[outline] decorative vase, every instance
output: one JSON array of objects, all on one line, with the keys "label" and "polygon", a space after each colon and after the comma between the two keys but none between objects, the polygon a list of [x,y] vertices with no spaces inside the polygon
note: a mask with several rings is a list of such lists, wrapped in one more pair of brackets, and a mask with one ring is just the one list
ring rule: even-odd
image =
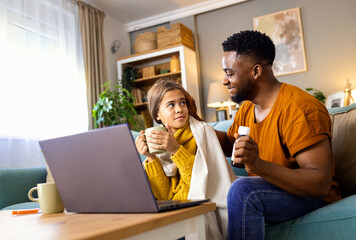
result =
[{"label": "decorative vase", "polygon": [[174,55],[173,55],[171,60],[170,63],[170,69],[171,73],[175,72],[180,71],[180,59],[179,61],[178,56]]}]

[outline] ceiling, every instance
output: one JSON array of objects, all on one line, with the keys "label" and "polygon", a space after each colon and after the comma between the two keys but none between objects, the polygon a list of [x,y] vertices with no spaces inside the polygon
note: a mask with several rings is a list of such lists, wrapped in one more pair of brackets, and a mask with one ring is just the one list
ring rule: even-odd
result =
[{"label": "ceiling", "polygon": [[125,26],[128,31],[134,31],[135,26],[144,27],[148,27],[181,18],[198,14],[204,12],[227,6],[241,2],[248,1],[246,0],[83,0],[86,2],[97,8],[101,9],[107,15],[125,25]]}]

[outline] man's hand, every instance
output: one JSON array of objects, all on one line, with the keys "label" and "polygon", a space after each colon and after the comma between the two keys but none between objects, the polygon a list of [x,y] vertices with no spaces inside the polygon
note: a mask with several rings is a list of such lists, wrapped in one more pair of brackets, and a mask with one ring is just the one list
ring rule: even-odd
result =
[{"label": "man's hand", "polygon": [[222,131],[215,130],[215,132],[217,136],[220,143],[220,145],[225,155],[225,156],[230,157],[232,153],[232,150],[235,139],[229,136],[228,136],[226,132],[222,132]]},{"label": "man's hand", "polygon": [[197,108],[195,103],[195,99],[186,91],[186,97],[188,109],[189,115],[190,115],[196,119],[196,120],[200,121],[204,121],[197,113]]},{"label": "man's hand", "polygon": [[235,162],[244,164],[247,172],[255,174],[263,178],[278,187],[292,194],[305,197],[315,197],[321,199],[327,194],[330,189],[332,174],[331,157],[332,157],[329,139],[326,139],[300,152],[296,155],[296,160],[300,168],[293,169],[260,159],[259,155],[258,146],[250,136],[242,136],[237,141],[235,145]]},{"label": "man's hand", "polygon": [[240,164],[244,164],[245,168],[248,173],[253,173],[254,166],[255,167],[257,167],[261,160],[259,157],[259,152],[257,143],[249,136],[242,136],[238,138],[238,134],[236,132],[235,136],[237,139],[235,144],[234,159],[234,163]]}]

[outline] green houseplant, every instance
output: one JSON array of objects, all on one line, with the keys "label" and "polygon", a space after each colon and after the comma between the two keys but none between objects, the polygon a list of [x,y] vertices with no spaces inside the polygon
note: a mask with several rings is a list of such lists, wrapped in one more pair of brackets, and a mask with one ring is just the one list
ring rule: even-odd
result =
[{"label": "green houseplant", "polygon": [[325,104],[325,100],[326,98],[322,92],[316,89],[310,88],[306,88],[306,91],[311,92],[309,93],[318,99],[318,100],[324,104]]},{"label": "green houseplant", "polygon": [[96,129],[101,126],[106,127],[124,123],[128,123],[132,129],[137,131],[142,128],[138,120],[136,111],[134,107],[132,94],[125,88],[124,88],[119,85],[113,85],[108,82],[101,87],[105,90],[100,94],[98,102],[94,106],[92,111],[92,115],[94,119],[94,125]]},{"label": "green houseplant", "polygon": [[123,70],[121,82],[123,88],[127,89],[130,93],[133,90],[134,86],[134,80],[137,79],[137,74],[138,76],[137,69],[130,66],[126,66]]}]

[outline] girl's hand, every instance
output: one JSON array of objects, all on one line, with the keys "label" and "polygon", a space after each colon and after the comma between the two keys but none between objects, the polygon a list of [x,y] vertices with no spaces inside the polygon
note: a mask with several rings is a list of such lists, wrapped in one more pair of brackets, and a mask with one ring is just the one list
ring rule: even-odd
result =
[{"label": "girl's hand", "polygon": [[167,151],[173,154],[175,154],[178,150],[180,147],[180,146],[174,137],[174,134],[172,130],[168,124],[167,122],[165,125],[166,129],[167,127],[168,139],[167,137],[167,142],[164,143],[164,147],[165,146]]},{"label": "girl's hand", "polygon": [[172,130],[166,122],[165,126],[167,129],[167,131],[160,131],[154,130],[150,133],[148,137],[149,137],[148,142],[157,144],[159,145],[152,145],[151,148],[156,149],[162,149],[167,151],[171,153],[171,154],[175,154],[178,150],[180,146],[174,137]]},{"label": "girl's hand", "polygon": [[152,161],[157,157],[153,154],[149,153],[148,148],[146,143],[146,139],[144,135],[144,131],[140,131],[140,135],[137,137],[135,141],[136,147],[139,153],[148,157],[148,161]]}]

